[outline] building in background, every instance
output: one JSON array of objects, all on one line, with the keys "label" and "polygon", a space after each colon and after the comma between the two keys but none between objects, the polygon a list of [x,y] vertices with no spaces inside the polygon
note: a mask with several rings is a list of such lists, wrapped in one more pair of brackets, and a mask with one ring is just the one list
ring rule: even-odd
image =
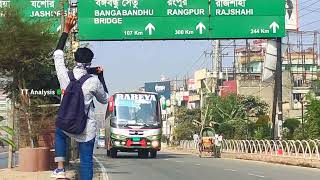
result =
[{"label": "building in background", "polygon": [[5,92],[4,88],[6,84],[10,81],[12,81],[12,78],[0,75],[0,116],[4,118],[4,119],[1,123],[0,121],[0,125],[4,125],[7,126],[8,124],[8,118],[10,117],[11,107],[11,99],[8,98],[7,94],[5,94]]},{"label": "building in background", "polygon": [[[310,92],[311,88],[312,82],[319,79],[319,55],[318,32],[301,32],[288,32],[287,36],[283,40],[282,48],[283,52],[283,60],[282,64],[283,78],[283,84],[284,118],[290,118],[301,117],[302,115],[300,110],[302,107],[301,103],[306,94]],[[252,42],[247,41],[245,47],[235,49],[236,68],[238,92],[240,94],[248,94],[258,96],[267,101],[270,106],[272,106],[273,80],[272,75],[276,62],[276,52],[273,52],[275,48],[270,41],[265,40],[251,41]]]},{"label": "building in background", "polygon": [[4,119],[0,124],[3,125],[7,126],[8,124],[8,119],[10,114],[11,106],[11,100],[6,96],[8,95],[4,94],[4,90],[1,90],[0,88],[0,116],[4,118]]}]

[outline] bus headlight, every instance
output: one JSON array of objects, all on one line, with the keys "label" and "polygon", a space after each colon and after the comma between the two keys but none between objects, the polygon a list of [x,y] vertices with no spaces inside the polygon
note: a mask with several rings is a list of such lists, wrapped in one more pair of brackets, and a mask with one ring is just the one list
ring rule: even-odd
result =
[{"label": "bus headlight", "polygon": [[116,140],[121,140],[121,141],[126,139],[126,136],[122,135],[113,134],[112,136],[111,134],[111,138],[115,139]]},{"label": "bus headlight", "polygon": [[159,142],[157,141],[152,141],[152,147],[155,148],[159,146]]},{"label": "bus headlight", "polygon": [[120,142],[119,141],[115,141],[115,145],[118,146],[120,145]]}]

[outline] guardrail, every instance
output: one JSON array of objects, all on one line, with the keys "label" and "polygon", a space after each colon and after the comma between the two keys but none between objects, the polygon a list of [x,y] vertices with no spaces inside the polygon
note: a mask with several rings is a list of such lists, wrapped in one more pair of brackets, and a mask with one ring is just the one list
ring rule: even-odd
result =
[{"label": "guardrail", "polygon": [[[316,139],[317,140],[223,140],[222,145],[222,152],[233,153],[255,154],[266,155],[276,156],[289,157],[293,157],[307,159],[315,159],[320,160],[320,140]],[[193,141],[185,140],[180,141],[180,148],[191,150],[195,150],[195,146]]]}]

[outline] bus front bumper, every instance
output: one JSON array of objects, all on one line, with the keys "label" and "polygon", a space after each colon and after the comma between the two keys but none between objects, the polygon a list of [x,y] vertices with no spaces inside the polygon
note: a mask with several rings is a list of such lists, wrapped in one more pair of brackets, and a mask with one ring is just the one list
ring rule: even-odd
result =
[{"label": "bus front bumper", "polygon": [[113,140],[112,143],[112,147],[115,148],[119,149],[120,151],[122,150],[128,152],[132,152],[143,149],[150,149],[160,151],[161,147],[161,142],[158,140],[146,141],[148,140],[142,140],[138,142],[134,142],[130,140],[120,141],[122,140]]}]

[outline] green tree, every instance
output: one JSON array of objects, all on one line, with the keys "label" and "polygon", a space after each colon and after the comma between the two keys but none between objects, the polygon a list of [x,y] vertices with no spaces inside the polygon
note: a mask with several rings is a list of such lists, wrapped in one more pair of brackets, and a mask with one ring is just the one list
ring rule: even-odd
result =
[{"label": "green tree", "polygon": [[296,140],[303,140],[304,139],[303,134],[302,126],[300,126],[294,130],[293,135],[293,139]]},{"label": "green tree", "polygon": [[320,115],[319,117],[320,111],[320,100],[315,99],[310,99],[312,100],[309,100],[307,108],[306,106],[306,111],[304,119],[305,119],[304,129],[301,130],[304,132],[304,138],[314,139],[318,139],[320,136]]},{"label": "green tree", "polygon": [[10,96],[17,97],[20,95],[21,89],[25,89],[29,87],[42,86],[47,86],[49,83],[42,80],[52,79],[53,72],[48,74],[53,68],[52,55],[53,49],[57,39],[57,35],[49,32],[50,25],[47,23],[24,21],[18,9],[14,7],[5,9],[4,14],[0,19],[0,42],[2,46],[0,49],[0,68],[1,72],[4,72],[14,80],[5,87]]},{"label": "green tree", "polygon": [[312,91],[316,96],[320,96],[320,80],[315,80],[311,83]]},{"label": "green tree", "polygon": [[175,122],[177,125],[174,130],[174,139],[175,141],[186,140],[191,140],[193,136],[194,132],[195,132],[199,133],[200,129],[200,127],[198,124],[194,123],[200,119],[200,110],[198,109],[192,109],[182,108],[178,108],[176,114],[176,120]]},{"label": "green tree", "polygon": [[258,140],[265,139],[270,139],[271,126],[270,125],[270,120],[269,116],[263,115],[259,117],[255,124],[254,133],[253,137],[255,138],[253,139],[260,139]]},{"label": "green tree", "polygon": [[[15,147],[15,143],[14,143],[13,139],[9,138],[4,134],[1,133],[1,131],[7,134],[8,135],[13,136],[11,137],[15,136],[15,133],[13,129],[7,126],[0,125],[0,142],[9,144],[10,145],[14,147]],[[1,115],[0,118],[0,124],[4,119]]]},{"label": "green tree", "polygon": [[299,127],[301,123],[298,119],[292,118],[288,119],[286,119],[283,125],[283,127],[288,129],[288,133],[284,136],[286,139],[293,139],[293,135],[295,130],[298,128],[299,128]]},{"label": "green tree", "polygon": [[263,101],[258,98],[251,96],[241,96],[233,94],[225,97],[221,97],[213,95],[209,95],[207,99],[208,112],[206,119],[206,124],[214,123],[215,130],[220,133],[224,133],[226,138],[239,139],[244,139],[252,137],[255,128],[254,125],[254,119],[266,114],[268,110],[268,105]]},{"label": "green tree", "polygon": [[244,107],[247,116],[256,117],[262,116],[267,114],[269,107],[267,103],[263,101],[259,98],[254,96],[240,96],[240,105],[241,103]]},{"label": "green tree", "polygon": [[[59,97],[33,97],[21,93],[21,89],[52,89],[54,90],[58,88],[58,82],[55,73],[52,57],[57,40],[57,34],[50,32],[51,22],[41,22],[30,19],[23,19],[20,13],[22,11],[12,5],[11,8],[3,9],[4,16],[0,16],[0,42],[2,47],[0,49],[0,74],[13,79],[3,87],[15,105],[15,113],[18,119],[18,127],[20,128],[20,132],[29,132],[20,137],[21,140],[26,139],[30,141],[28,144],[33,145],[33,126],[32,122],[34,121],[32,104],[33,105],[35,101],[39,101],[39,98],[43,100],[43,102],[55,103],[59,103]],[[34,122],[38,124],[42,122]]]}]

